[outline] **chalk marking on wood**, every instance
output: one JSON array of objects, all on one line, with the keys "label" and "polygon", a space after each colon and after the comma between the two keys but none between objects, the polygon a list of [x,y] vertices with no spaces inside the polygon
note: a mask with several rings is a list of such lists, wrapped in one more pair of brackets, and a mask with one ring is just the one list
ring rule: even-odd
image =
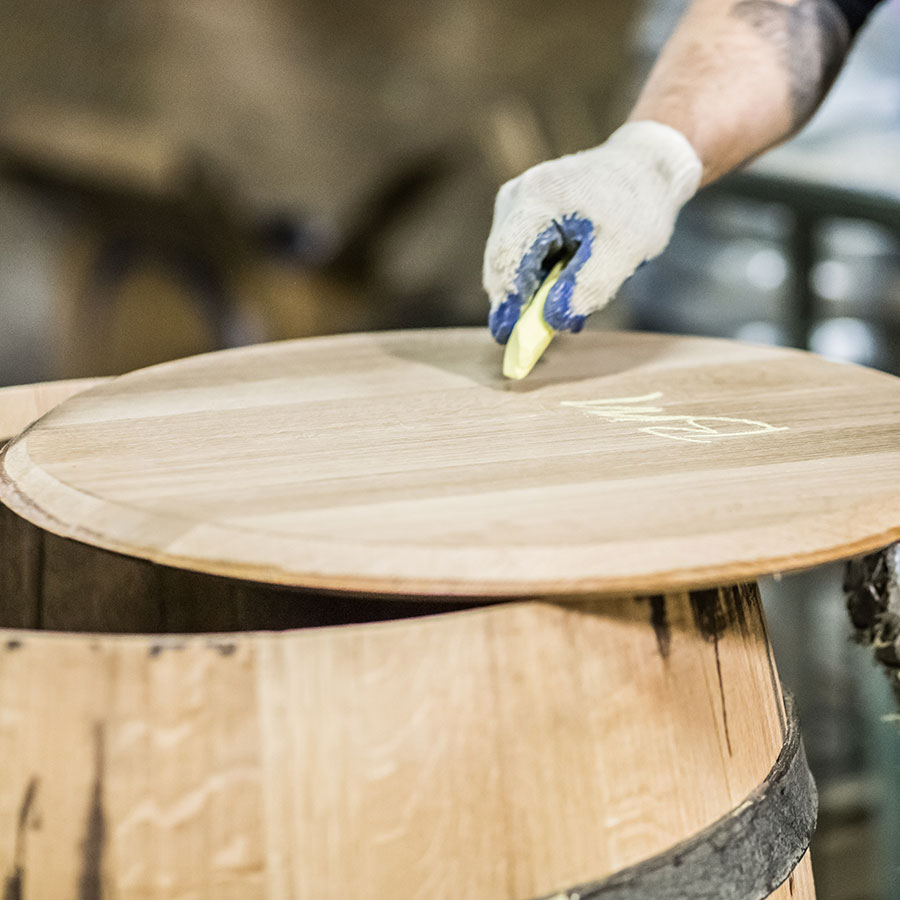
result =
[{"label": "chalk marking on wood", "polygon": [[[733,417],[677,415],[665,414],[663,407],[633,405],[659,400],[664,395],[658,391],[639,396],[590,401],[562,401],[562,406],[580,409],[588,414],[617,423],[654,423],[638,430],[652,435],[694,443],[711,443],[718,438],[741,437],[789,430],[786,426],[776,426],[760,421]],[[721,430],[730,426],[744,426],[744,430]]]}]

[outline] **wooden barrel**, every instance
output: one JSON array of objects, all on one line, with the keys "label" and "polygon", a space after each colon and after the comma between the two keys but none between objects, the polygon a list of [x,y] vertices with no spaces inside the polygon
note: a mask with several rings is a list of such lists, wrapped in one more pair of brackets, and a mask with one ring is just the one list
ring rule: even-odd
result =
[{"label": "wooden barrel", "polygon": [[[535,898],[598,880],[670,850],[738,808],[774,768],[786,729],[756,592],[749,587],[667,597],[518,602],[388,623],[297,630],[280,633],[118,637],[6,632],[0,657],[0,746],[9,765],[0,798],[4,874],[24,898],[91,897],[382,898],[386,896]],[[775,896],[814,896],[805,863]]]},{"label": "wooden barrel", "polygon": [[[755,585],[756,574],[811,564],[884,544],[897,534],[900,392],[896,379],[794,352],[695,339],[589,334],[561,345],[523,386],[500,381],[498,350],[478,331],[315,339],[198,357],[107,381],[68,400],[8,445],[0,462],[0,626],[0,754],[7,776],[0,787],[0,875],[8,898],[380,898],[389,897],[731,898],[814,897],[807,849],[815,802],[790,703],[784,705]],[[7,434],[73,389],[63,386],[0,394]]]}]

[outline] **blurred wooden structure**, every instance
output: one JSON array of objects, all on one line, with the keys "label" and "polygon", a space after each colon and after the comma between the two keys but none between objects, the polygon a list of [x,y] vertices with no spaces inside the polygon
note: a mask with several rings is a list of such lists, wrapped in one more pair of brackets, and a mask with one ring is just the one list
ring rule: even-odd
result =
[{"label": "blurred wooden structure", "polygon": [[633,6],[606,1],[565,0],[550,17],[539,3],[408,2],[373,3],[221,0],[211,4],[131,4],[123,0],[87,0],[76,5],[40,0],[26,12],[8,4],[0,13],[0,166],[9,177],[24,179],[68,211],[71,235],[59,279],[58,375],[116,373],[161,360],[252,340],[405,325],[476,324],[485,318],[479,264],[499,183],[543,158],[597,143],[613,126]]}]

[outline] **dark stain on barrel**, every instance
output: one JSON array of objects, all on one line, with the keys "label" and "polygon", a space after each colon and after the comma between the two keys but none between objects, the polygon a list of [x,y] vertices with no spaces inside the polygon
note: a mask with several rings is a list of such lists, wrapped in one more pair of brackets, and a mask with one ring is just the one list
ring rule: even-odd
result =
[{"label": "dark stain on barrel", "polygon": [[155,658],[160,656],[167,651],[179,651],[185,649],[185,643],[178,641],[167,641],[153,644],[148,648],[148,653],[151,658]]},{"label": "dark stain on barrel", "polygon": [[659,653],[664,660],[669,657],[671,645],[671,631],[667,612],[666,599],[665,595],[653,595],[648,598],[650,609],[650,622],[655,634]]},{"label": "dark stain on barrel", "polygon": [[756,602],[755,609],[758,620],[758,626],[765,645],[772,692],[779,720],[780,730],[783,742],[787,733],[787,726],[786,717],[783,705],[783,696],[776,670],[763,609],[761,602]]},{"label": "dark stain on barrel", "polygon": [[25,878],[24,862],[25,858],[25,846],[31,813],[39,787],[39,781],[38,777],[32,777],[27,784],[20,807],[18,817],[12,871],[5,879],[2,900],[23,900],[24,896]]},{"label": "dark stain on barrel", "polygon": [[705,640],[715,644],[724,633],[728,625],[728,618],[717,589],[696,590],[690,593],[690,602],[695,625]]},{"label": "dark stain on barrel", "polygon": [[792,897],[794,894],[794,876],[793,871],[789,876],[788,885],[789,889],[789,893]]},{"label": "dark stain on barrel", "polygon": [[713,644],[721,702],[723,724],[729,756],[733,755],[729,729],[719,649],[719,641],[729,625],[729,617],[718,589],[691,591],[690,602],[695,626],[706,641]]},{"label": "dark stain on barrel", "polygon": [[21,640],[17,639],[8,639],[5,644],[7,651],[11,652],[19,649],[23,646]]},{"label": "dark stain on barrel", "polygon": [[29,781],[20,807],[17,824],[17,847],[24,844],[24,837],[39,786],[39,780],[35,775]]},{"label": "dark stain on barrel", "polygon": [[211,645],[220,655],[227,657],[235,653],[237,648],[235,643],[230,643],[212,642]]},{"label": "dark stain on barrel", "polygon": [[24,896],[24,871],[21,866],[15,865],[11,874],[6,879],[4,885],[3,900],[23,900]]},{"label": "dark stain on barrel", "polygon": [[107,829],[104,808],[105,746],[105,730],[102,722],[96,722],[94,730],[94,771],[93,780],[86,817],[84,835],[81,845],[82,861],[78,890],[78,900],[102,900],[102,871]]},{"label": "dark stain on barrel", "polygon": [[748,585],[740,584],[729,589],[732,602],[732,607],[735,623],[738,627],[743,635],[748,635],[748,603],[750,598]]}]

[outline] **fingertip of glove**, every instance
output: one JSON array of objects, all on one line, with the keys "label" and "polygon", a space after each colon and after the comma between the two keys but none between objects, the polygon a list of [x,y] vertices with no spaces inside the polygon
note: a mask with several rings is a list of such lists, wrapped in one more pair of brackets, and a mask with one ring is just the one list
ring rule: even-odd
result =
[{"label": "fingertip of glove", "polygon": [[561,247],[562,239],[555,225],[551,225],[540,234],[521,258],[518,264],[515,277],[515,286],[517,294],[521,297],[532,297],[537,290],[546,274],[544,266],[547,256]]},{"label": "fingertip of glove", "polygon": [[586,258],[590,253],[595,227],[593,222],[590,218],[573,213],[562,217],[561,228],[567,240],[576,242]]},{"label": "fingertip of glove", "polygon": [[511,295],[490,311],[489,320],[489,329],[495,341],[500,344],[506,344],[513,329],[519,317],[522,303],[520,298],[515,295]]},{"label": "fingertip of glove", "polygon": [[544,319],[550,327],[557,331],[567,331],[573,333],[581,332],[586,320],[586,315],[573,314],[571,310],[571,302],[575,284],[574,275],[568,275],[564,273],[549,292],[544,308]]}]

